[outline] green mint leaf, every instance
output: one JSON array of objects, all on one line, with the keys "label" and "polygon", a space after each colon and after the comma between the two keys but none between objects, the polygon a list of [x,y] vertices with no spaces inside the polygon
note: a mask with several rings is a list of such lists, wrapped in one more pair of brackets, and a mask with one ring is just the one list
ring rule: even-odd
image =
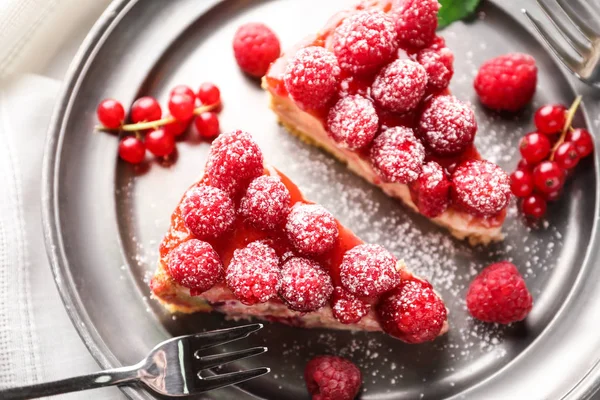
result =
[{"label": "green mint leaf", "polygon": [[481,0],[438,0],[441,5],[441,7],[438,13],[438,28],[443,28],[456,21],[466,18],[474,12]]}]

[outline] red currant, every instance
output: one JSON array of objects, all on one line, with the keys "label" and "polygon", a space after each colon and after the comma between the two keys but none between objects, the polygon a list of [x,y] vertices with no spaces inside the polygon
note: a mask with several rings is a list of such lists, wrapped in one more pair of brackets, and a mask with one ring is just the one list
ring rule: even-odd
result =
[{"label": "red currant", "polygon": [[553,192],[544,194],[545,199],[548,201],[555,201],[559,199],[562,193],[561,189]]},{"label": "red currant", "polygon": [[185,85],[177,85],[172,89],[170,93],[170,97],[171,97],[175,94],[184,94],[189,96],[193,99],[197,98],[194,92],[189,86]]},{"label": "red currant", "polygon": [[133,136],[129,136],[122,139],[119,144],[118,151],[120,157],[127,162],[133,164],[137,164],[142,162],[145,157],[145,153],[146,149],[144,143],[139,139]]},{"label": "red currant", "polygon": [[563,186],[565,179],[565,174],[562,168],[554,161],[545,161],[536,166],[533,172],[533,178],[535,186],[537,189],[544,193],[549,193],[557,191]]},{"label": "red currant", "polygon": [[524,138],[521,139],[519,146],[522,157],[529,163],[535,164],[545,159],[549,155],[551,147],[550,141],[546,136],[536,132],[528,133]]},{"label": "red currant", "polygon": [[177,120],[171,123],[164,125],[162,128],[166,133],[171,135],[174,137],[181,135],[186,131],[189,126],[191,122],[191,118],[187,120]]},{"label": "red currant", "polygon": [[573,130],[568,133],[566,137],[566,141],[574,143],[581,158],[587,157],[589,155],[593,152],[594,146],[593,140],[589,132],[584,129],[579,128]]},{"label": "red currant", "polygon": [[530,171],[524,170],[519,170],[519,169],[510,174],[511,182],[511,190],[515,196],[521,198],[529,196],[533,191],[533,177]]},{"label": "red currant", "polygon": [[521,159],[517,165],[517,169],[519,169],[525,171],[530,171],[536,166],[534,165],[530,164],[527,160],[523,159]]},{"label": "red currant", "polygon": [[212,112],[203,112],[194,119],[194,123],[197,130],[200,136],[206,139],[210,139],[214,138],[219,135],[220,131],[220,127],[218,118],[216,113]]},{"label": "red currant", "polygon": [[113,99],[105,99],[98,105],[97,110],[97,115],[98,119],[103,126],[107,128],[114,129],[120,127],[125,117],[125,111],[121,103]]},{"label": "red currant", "polygon": [[133,123],[148,121],[152,121],[159,120],[162,116],[162,111],[160,105],[156,99],[149,96],[145,96],[138,99],[132,104],[131,111],[131,119]]},{"label": "red currant", "polygon": [[567,110],[565,106],[558,104],[554,104],[552,105],[544,105],[537,110],[534,117],[534,121],[538,131],[544,134],[554,134],[560,132],[564,127],[566,120],[566,112]]},{"label": "red currant", "polygon": [[197,97],[203,105],[209,105],[216,104],[220,102],[220,92],[219,88],[215,85],[206,81],[205,83],[201,84],[197,94]]},{"label": "red currant", "polygon": [[175,142],[174,137],[170,134],[166,133],[163,129],[158,129],[152,131],[146,135],[146,139],[145,140],[147,148],[151,153],[158,157],[162,157],[166,156],[170,154],[174,151],[175,147]]},{"label": "red currant", "polygon": [[522,203],[522,211],[525,215],[530,216],[536,218],[541,218],[546,212],[547,207],[547,203],[543,196],[539,194],[535,193],[525,198]]},{"label": "red currant", "polygon": [[560,145],[557,149],[554,154],[554,159],[559,166],[564,169],[572,169],[579,163],[580,157],[575,144],[572,142],[565,142]]},{"label": "red currant", "polygon": [[188,95],[184,94],[178,94],[176,93],[170,97],[168,105],[169,110],[172,116],[178,120],[183,121],[188,120],[193,117],[194,107],[194,98]]}]

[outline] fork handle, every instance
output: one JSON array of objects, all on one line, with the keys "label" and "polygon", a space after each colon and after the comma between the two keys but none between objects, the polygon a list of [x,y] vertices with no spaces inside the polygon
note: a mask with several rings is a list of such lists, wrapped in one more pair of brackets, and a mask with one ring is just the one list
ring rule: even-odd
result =
[{"label": "fork handle", "polygon": [[27,386],[4,389],[0,390],[0,399],[6,400],[21,399],[30,399],[92,389],[103,387],[135,382],[139,380],[138,371],[140,367],[137,366],[108,370],[81,376],[50,382],[35,384]]}]

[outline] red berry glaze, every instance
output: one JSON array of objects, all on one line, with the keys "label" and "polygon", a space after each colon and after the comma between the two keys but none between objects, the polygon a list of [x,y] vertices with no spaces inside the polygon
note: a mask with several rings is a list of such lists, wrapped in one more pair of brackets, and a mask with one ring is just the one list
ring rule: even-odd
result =
[{"label": "red berry glaze", "polygon": [[390,111],[401,113],[409,111],[415,108],[424,96],[427,85],[427,73],[424,67],[414,61],[407,59],[399,59],[385,66],[377,75],[371,87],[371,94],[375,102],[380,106]]},{"label": "red berry glaze", "polygon": [[370,305],[345,290],[341,287],[336,287],[331,298],[331,306],[333,315],[337,320],[343,324],[352,324],[357,323],[370,311]]},{"label": "red berry glaze", "polygon": [[220,102],[220,92],[219,88],[215,85],[206,81],[205,83],[201,84],[196,95],[197,99],[204,105],[212,105],[216,104]]},{"label": "red berry glaze", "polygon": [[554,160],[560,168],[568,170],[573,168],[577,165],[580,160],[580,156],[577,150],[577,146],[572,142],[564,142],[557,148],[554,154]]},{"label": "red berry glaze", "polygon": [[250,134],[243,131],[237,130],[229,133],[220,135],[213,143],[209,154],[206,166],[206,171],[209,185],[216,187],[230,194],[234,194],[245,189],[248,184],[255,178],[262,175],[264,170],[262,152]]},{"label": "red berry glaze", "polygon": [[176,137],[182,135],[188,128],[190,124],[191,120],[176,120],[173,122],[162,126],[162,128],[165,132],[166,133],[174,137]]},{"label": "red berry glaze", "polygon": [[370,159],[375,170],[382,179],[387,182],[396,182],[406,184],[416,180],[421,173],[423,163],[425,159],[425,150],[422,144],[415,136],[411,128],[403,127],[394,127],[386,130],[377,137],[373,142],[370,152]]},{"label": "red berry glaze", "polygon": [[534,168],[533,173],[533,179],[535,187],[543,193],[550,193],[559,190],[564,184],[566,178],[564,170],[559,166],[557,162],[551,161],[544,161]]},{"label": "red berry glaze", "polygon": [[565,106],[558,104],[552,104],[550,105],[545,105],[541,107],[535,112],[534,121],[538,131],[541,133],[549,135],[561,132],[565,124],[567,111]]},{"label": "red berry glaze", "polygon": [[221,236],[232,227],[235,220],[235,209],[234,204],[228,195],[219,189],[210,186],[202,185],[189,189],[186,193],[180,205],[180,209],[185,225],[192,233],[196,237],[203,240],[215,239]]},{"label": "red berry glaze", "polygon": [[324,356],[318,356],[309,361],[305,368],[304,377],[307,388],[313,400],[352,400],[358,395],[362,382],[362,376],[360,370],[350,361],[340,357],[326,355]]},{"label": "red berry glaze", "polygon": [[279,293],[290,309],[301,312],[309,312],[317,310],[325,305],[333,292],[333,288],[329,274],[313,261],[305,258],[296,257],[290,259],[282,266],[281,275],[281,284]]},{"label": "red berry glaze", "polygon": [[519,198],[527,197],[532,193],[534,188],[533,179],[532,173],[528,170],[517,169],[510,175],[511,183],[511,190],[514,195]]},{"label": "red berry glaze", "polygon": [[202,138],[210,140],[218,136],[220,132],[220,125],[218,117],[216,113],[212,112],[203,112],[194,118],[194,125],[198,133]]},{"label": "red berry glaze", "polygon": [[270,230],[277,228],[283,225],[290,210],[290,193],[284,184],[277,177],[263,175],[253,180],[250,184],[245,194],[240,201],[239,213],[250,223],[259,229]]},{"label": "red berry glaze", "polygon": [[339,85],[340,68],[337,60],[334,54],[321,47],[311,46],[299,50],[289,62],[286,68],[283,79],[285,87],[294,101],[303,109],[318,109],[326,105],[336,92]]},{"label": "red berry glaze", "polygon": [[426,70],[428,78],[428,89],[432,92],[436,92],[448,87],[454,72],[453,66],[454,58],[453,53],[446,47],[442,47],[438,49],[427,48],[420,51],[417,55],[417,60]]},{"label": "red berry glaze", "polygon": [[145,143],[147,148],[151,153],[157,157],[164,157],[170,155],[175,149],[175,140],[173,135],[167,133],[162,129],[156,129],[147,134],[145,138]]},{"label": "red berry glaze", "polygon": [[226,284],[239,301],[246,305],[251,305],[259,303],[263,303],[277,296],[280,285],[280,276],[279,259],[276,253],[272,248],[261,242],[252,242],[242,249],[235,250],[233,257],[227,269],[225,277]]},{"label": "red berry glaze", "polygon": [[551,148],[551,144],[548,138],[544,135],[533,131],[522,138],[519,144],[519,149],[522,156],[529,164],[536,164],[547,158],[550,153]]},{"label": "red berry glaze", "polygon": [[176,85],[171,91],[169,95],[171,98],[174,94],[178,94],[187,95],[193,99],[197,98],[194,92],[189,86],[185,85]]},{"label": "red berry glaze", "polygon": [[106,99],[101,101],[97,108],[97,115],[98,119],[103,126],[110,129],[115,129],[120,127],[124,120],[125,116],[125,111],[121,103],[116,100],[112,99]]},{"label": "red berry glaze", "polygon": [[491,265],[486,268],[474,279],[469,288],[466,299],[467,307],[472,316],[482,321],[506,324],[523,320],[531,310],[533,301],[524,281],[514,264],[506,261],[502,261]]},{"label": "red berry glaze", "polygon": [[269,65],[279,57],[281,52],[279,39],[273,31],[263,23],[248,23],[239,27],[234,35],[233,44],[234,56],[240,68],[246,73],[255,77],[262,77],[267,72]]},{"label": "red berry glaze", "polygon": [[450,195],[451,183],[443,169],[436,161],[431,161],[423,166],[423,169],[417,180],[410,185],[411,195],[412,200],[417,207],[420,213],[430,218],[434,218],[442,214],[448,207],[450,203]]},{"label": "red berry glaze", "polygon": [[327,124],[329,135],[341,146],[354,150],[365,147],[372,141],[377,133],[379,126],[379,120],[378,115],[372,102],[368,99],[360,95],[342,97],[329,111]]},{"label": "red berry glaze", "polygon": [[133,136],[129,136],[124,138],[119,142],[119,146],[118,151],[120,157],[125,161],[132,164],[139,164],[144,160],[146,148],[143,142],[139,139]]},{"label": "red berry glaze", "polygon": [[160,105],[156,99],[149,96],[145,96],[138,99],[132,104],[130,114],[131,119],[133,123],[152,121],[159,120],[162,116],[162,111]]},{"label": "red berry glaze", "polygon": [[191,239],[182,243],[170,252],[167,262],[168,271],[170,276],[180,285],[190,289],[193,295],[199,294],[208,290],[223,278],[223,266],[219,256],[210,244],[197,239]]},{"label": "red berry glaze", "polygon": [[397,37],[393,19],[382,12],[378,11],[361,11],[345,19],[335,30],[333,34],[332,48],[342,69],[354,74],[366,74],[375,72],[392,58],[397,49]]},{"label": "red berry glaze", "polygon": [[466,104],[457,99],[453,96],[444,95],[434,97],[426,106],[421,115],[418,124],[418,131],[420,136],[428,148],[438,155],[443,156],[457,155],[472,145],[477,129],[477,124],[473,110]]},{"label": "red berry glaze", "polygon": [[292,208],[287,217],[285,228],[289,240],[298,252],[304,255],[313,256],[322,254],[331,249],[335,244],[339,234],[336,220],[330,212],[320,205],[314,204],[296,204]]},{"label": "red berry glaze", "polygon": [[385,332],[408,343],[421,343],[433,340],[439,335],[446,322],[447,311],[442,300],[437,296],[428,282],[416,280],[405,280],[395,289],[383,296],[376,308],[378,319]]},{"label": "red berry glaze", "polygon": [[400,282],[400,274],[396,267],[396,259],[391,253],[381,246],[369,244],[361,244],[349,250],[344,254],[342,262],[340,266],[340,275],[342,286],[349,292],[357,296],[366,297],[375,297],[396,287]]},{"label": "red berry glaze", "polygon": [[526,215],[537,219],[542,217],[546,212],[547,206],[547,202],[543,195],[536,193],[534,193],[529,196],[524,198],[521,207],[522,212]]},{"label": "red berry glaze", "polygon": [[577,128],[567,133],[566,141],[574,143],[581,158],[585,158],[593,152],[594,148],[594,142],[590,133],[586,129]]},{"label": "red berry glaze", "polygon": [[512,112],[520,110],[530,102],[535,92],[537,80],[537,69],[534,58],[530,55],[519,53],[511,53],[491,59],[483,63],[479,70],[474,82],[474,87],[482,104],[492,109],[508,111]]},{"label": "red berry glaze", "polygon": [[170,98],[168,103],[168,107],[169,111],[174,118],[180,121],[188,121],[193,117],[195,97],[186,94],[174,93]]},{"label": "red berry glaze", "polygon": [[511,196],[510,179],[506,173],[498,166],[488,161],[482,160],[468,160],[459,165],[454,172],[452,176],[453,186],[452,197],[455,204],[471,214],[479,216],[492,216],[497,214],[505,208],[508,204]]},{"label": "red berry glaze", "polygon": [[406,48],[422,48],[433,42],[438,24],[437,15],[440,5],[437,0],[396,0],[394,3],[394,8],[392,12],[395,14],[396,28],[401,47]]}]

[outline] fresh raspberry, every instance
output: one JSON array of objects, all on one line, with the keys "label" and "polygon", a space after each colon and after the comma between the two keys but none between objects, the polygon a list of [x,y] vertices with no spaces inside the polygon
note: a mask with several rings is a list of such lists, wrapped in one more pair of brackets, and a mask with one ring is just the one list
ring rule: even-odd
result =
[{"label": "fresh raspberry", "polygon": [[372,102],[368,99],[360,95],[342,97],[329,112],[327,124],[328,124],[328,133],[340,146],[355,150],[367,146],[373,139],[378,131],[379,123],[378,115]]},{"label": "fresh raspberry", "polygon": [[239,66],[243,71],[252,76],[259,77],[265,75],[271,63],[277,59],[281,53],[279,40],[275,33],[268,27],[261,23],[248,23],[239,27],[234,35],[233,44],[234,55]]},{"label": "fresh raspberry", "polygon": [[453,96],[447,95],[435,96],[427,105],[421,114],[418,125],[418,131],[420,136],[428,147],[437,155],[444,156],[457,155],[466,149],[473,143],[477,129],[477,124],[473,110],[466,104],[457,99]]},{"label": "fresh raspberry", "polygon": [[530,55],[519,53],[511,53],[494,58],[485,62],[480,68],[474,82],[474,87],[482,104],[492,109],[509,111],[514,112],[522,108],[530,102],[535,92],[537,80],[537,70],[535,59]]},{"label": "fresh raspberry", "polygon": [[272,248],[261,242],[254,242],[241,249],[235,250],[232,260],[227,269],[225,279],[227,285],[233,293],[243,304],[250,305],[259,303],[263,303],[277,296],[280,285],[280,275],[279,260],[276,253]]},{"label": "fresh raspberry", "polygon": [[226,193],[219,189],[209,186],[202,185],[193,188],[187,191],[180,205],[180,209],[185,225],[197,238],[205,240],[217,238],[230,229],[235,221],[235,210],[234,205],[231,199]]},{"label": "fresh raspberry", "polygon": [[396,258],[382,246],[371,244],[361,244],[349,250],[344,254],[342,262],[340,266],[340,275],[342,286],[353,295],[366,297],[374,297],[392,289],[400,283],[400,275],[396,267]]},{"label": "fresh raspberry", "polygon": [[377,306],[377,314],[384,331],[393,336],[408,343],[420,343],[433,340],[439,335],[446,321],[447,311],[443,302],[436,294],[428,282],[413,280],[404,280],[399,286],[384,297]]},{"label": "fresh raspberry", "polygon": [[452,196],[454,203],[473,215],[484,216],[492,216],[497,214],[508,205],[511,196],[510,179],[506,173],[498,166],[488,161],[482,160],[468,160],[459,165],[455,170],[452,176],[453,185]]},{"label": "fresh raspberry", "polygon": [[469,288],[466,299],[467,307],[472,316],[482,321],[506,324],[523,320],[532,308],[532,297],[527,288],[524,280],[513,263],[503,261],[491,265],[486,268],[474,279]]},{"label": "fresh raspberry", "polygon": [[447,209],[450,202],[450,195],[451,183],[441,166],[436,161],[431,161],[423,166],[423,171],[417,180],[412,183],[410,187],[412,199],[420,213],[430,218],[434,218],[440,215]]},{"label": "fresh raspberry", "polygon": [[392,12],[395,14],[396,28],[401,47],[423,48],[429,44],[435,37],[435,33],[438,24],[437,15],[440,5],[437,0],[396,0],[394,4],[394,8]]},{"label": "fresh raspberry", "polygon": [[321,47],[311,46],[299,50],[287,65],[284,75],[284,85],[292,98],[302,109],[318,109],[326,105],[338,89],[339,82],[340,68],[337,60],[334,54]]},{"label": "fresh raspberry", "polygon": [[262,152],[250,134],[243,131],[237,130],[226,134],[220,135],[213,143],[207,160],[206,169],[209,185],[219,188],[231,194],[234,194],[244,189],[251,180],[263,174],[264,169]]},{"label": "fresh raspberry", "polygon": [[333,52],[337,56],[339,64],[342,69],[355,74],[366,74],[374,72],[393,57],[397,49],[397,37],[393,20],[381,11],[362,11],[347,18],[334,31],[332,44]]},{"label": "fresh raspberry", "polygon": [[253,225],[261,229],[274,229],[282,225],[288,215],[290,208],[290,193],[284,184],[276,177],[263,175],[253,180],[250,184],[245,194],[241,199],[239,211],[242,216]]},{"label": "fresh raspberry", "polygon": [[288,238],[294,247],[302,254],[312,256],[322,254],[331,249],[335,243],[339,234],[336,220],[330,212],[320,205],[314,204],[295,204],[288,216],[285,228],[287,233]]},{"label": "fresh raspberry", "polygon": [[420,51],[417,55],[417,60],[426,70],[428,78],[428,88],[430,92],[436,92],[447,88],[454,73],[453,65],[454,59],[453,53],[447,47],[435,48],[430,47]]},{"label": "fresh raspberry", "polygon": [[281,283],[279,294],[288,305],[290,309],[301,312],[309,312],[317,310],[325,305],[333,292],[333,288],[330,276],[315,262],[304,258],[296,257],[288,260],[283,266],[281,272]]},{"label": "fresh raspberry", "polygon": [[367,303],[356,297],[341,287],[336,287],[331,298],[331,306],[334,317],[343,324],[353,324],[358,322],[370,311],[370,304]]},{"label": "fresh raspberry", "polygon": [[424,67],[416,62],[406,59],[398,59],[385,67],[379,72],[374,81],[371,88],[373,98],[376,103],[384,108],[394,112],[401,113],[414,109],[419,103],[425,93],[427,85],[427,73]]},{"label": "fresh raspberry", "polygon": [[170,252],[168,256],[167,263],[169,274],[178,284],[187,288],[191,289],[193,295],[199,294],[209,289],[223,278],[223,266],[218,255],[210,244],[197,239],[191,239],[182,243]]},{"label": "fresh raspberry", "polygon": [[370,153],[370,158],[374,168],[380,177],[387,182],[395,182],[407,184],[417,179],[422,170],[422,165],[425,158],[425,150],[422,144],[415,136],[411,128],[399,126],[387,129],[374,140]]},{"label": "fresh raspberry", "polygon": [[313,400],[352,400],[357,396],[362,382],[362,375],[359,369],[350,361],[340,357],[326,355],[324,356],[318,356],[310,360],[305,369],[304,376],[308,391],[311,395]]}]

